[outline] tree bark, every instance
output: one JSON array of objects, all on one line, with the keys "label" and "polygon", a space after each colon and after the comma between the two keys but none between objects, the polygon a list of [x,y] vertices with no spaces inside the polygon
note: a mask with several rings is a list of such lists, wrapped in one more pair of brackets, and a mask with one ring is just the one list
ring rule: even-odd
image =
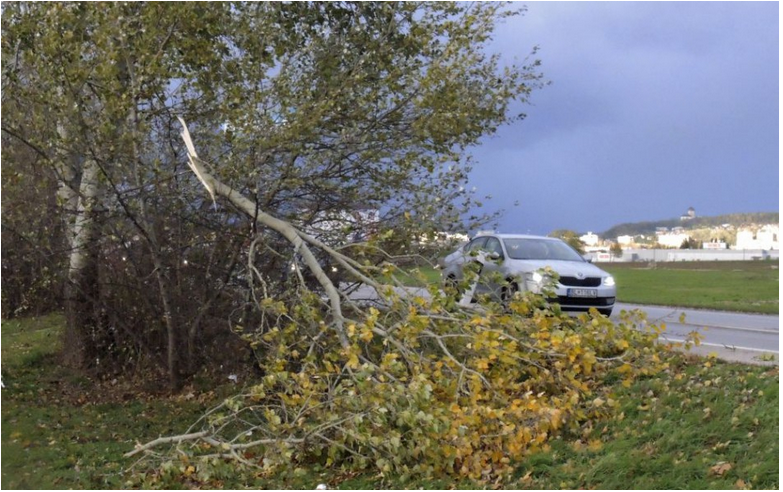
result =
[{"label": "tree bark", "polygon": [[[58,186],[57,196],[59,206],[63,207],[63,224],[68,248],[73,247],[74,234],[75,230],[73,221],[78,211],[79,201],[79,193],[75,190],[76,174],[73,168],[70,155],[61,147],[56,150],[56,157],[54,161],[54,168],[57,176]],[[62,123],[58,123],[57,128],[57,132],[60,139],[61,145],[70,141],[67,131]]]},{"label": "tree bark", "polygon": [[72,228],[68,235],[71,239],[68,278],[65,290],[66,317],[67,321],[64,344],[66,363],[75,367],[86,368],[100,364],[102,337],[95,304],[99,296],[98,273],[98,240],[100,236],[99,224],[96,218],[97,208],[100,198],[100,190],[99,167],[94,160],[87,159],[84,164],[79,189],[78,205]]}]

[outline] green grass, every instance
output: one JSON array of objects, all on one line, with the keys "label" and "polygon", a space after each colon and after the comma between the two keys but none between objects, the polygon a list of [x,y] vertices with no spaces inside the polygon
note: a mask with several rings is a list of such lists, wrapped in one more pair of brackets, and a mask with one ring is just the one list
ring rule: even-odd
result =
[{"label": "green grass", "polygon": [[[520,461],[513,475],[494,485],[505,488],[539,489],[578,488],[623,489],[777,489],[779,485],[779,368],[748,366],[675,355],[670,371],[625,388],[618,382],[613,388],[614,398],[622,404],[617,417],[598,426],[555,438],[548,449]],[[2,488],[10,489],[121,488],[131,486],[177,488],[197,485],[176,474],[160,482],[126,472],[135,462],[121,456],[138,442],[146,442],[158,436],[183,432],[201,413],[234,388],[188,388],[180,394],[157,396],[135,390],[131,384],[90,381],[58,365],[56,354],[63,319],[57,316],[2,322],[2,369],[6,389],[2,390]],[[410,481],[334,469],[308,469],[304,473],[264,477],[235,474],[227,466],[209,488],[291,488],[314,489],[319,482],[340,489],[404,488],[409,489],[485,488],[490,485],[446,478]]]},{"label": "green grass", "polygon": [[679,489],[734,489],[738,488],[777,489],[779,485],[779,368],[755,367],[711,361],[678,359],[679,363],[668,374],[637,383],[628,389],[618,389],[618,399],[625,402],[617,419],[603,426],[593,429],[578,439],[556,439],[549,451],[532,456],[521,465],[518,472],[520,488]]},{"label": "green grass", "polygon": [[421,266],[419,267],[414,267],[402,268],[396,273],[399,281],[406,285],[418,287],[421,287],[432,284],[441,284],[441,271],[429,266]]},{"label": "green grass", "polygon": [[[9,489],[121,488],[124,482],[123,470],[131,464],[121,455],[132,449],[136,441],[146,442],[163,434],[179,432],[193,422],[206,408],[206,398],[189,401],[179,396],[156,398],[138,391],[135,382],[94,382],[65,368],[59,363],[58,356],[63,319],[59,314],[42,317],[2,322],[2,370],[5,387],[2,391],[2,488]],[[214,400],[214,394],[207,393],[209,400]]]},{"label": "green grass", "polygon": [[618,288],[618,300],[622,302],[758,313],[775,314],[779,313],[779,274],[777,261],[747,261],[743,262],[693,262],[657,263],[654,268],[645,263],[624,263],[602,264],[597,265],[616,277]]},{"label": "green grass", "polygon": [[[618,298],[619,302],[685,307],[768,314],[777,314],[779,310],[779,278],[778,261],[747,261],[721,262],[691,262],[657,263],[653,269],[648,263],[599,263],[595,265],[616,277],[618,288]],[[430,267],[420,267],[418,276],[413,268],[406,271],[406,275],[401,280],[409,285],[418,286],[440,282],[440,271]]]}]

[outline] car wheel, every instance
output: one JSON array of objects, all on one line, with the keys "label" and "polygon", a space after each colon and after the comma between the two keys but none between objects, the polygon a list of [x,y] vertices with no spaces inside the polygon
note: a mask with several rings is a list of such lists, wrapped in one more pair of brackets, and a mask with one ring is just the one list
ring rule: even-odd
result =
[{"label": "car wheel", "polygon": [[502,289],[501,294],[501,299],[504,306],[508,307],[508,305],[513,298],[515,293],[519,290],[518,284],[514,282],[509,281]]},{"label": "car wheel", "polygon": [[445,278],[444,283],[444,287],[447,291],[452,290],[454,291],[454,297],[458,302],[461,298],[461,293],[459,287],[459,283],[454,275],[450,275]]}]

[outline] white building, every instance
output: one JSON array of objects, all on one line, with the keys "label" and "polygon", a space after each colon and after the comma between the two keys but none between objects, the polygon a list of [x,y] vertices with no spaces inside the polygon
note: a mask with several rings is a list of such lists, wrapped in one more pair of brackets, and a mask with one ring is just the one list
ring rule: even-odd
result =
[{"label": "white building", "polygon": [[657,234],[657,241],[661,246],[673,248],[679,248],[685,240],[690,240],[690,235],[683,233],[666,233],[662,234]]},{"label": "white building", "polygon": [[625,235],[623,236],[618,236],[617,239],[618,244],[623,245],[621,246],[626,246],[630,245],[634,243],[634,237],[629,235]]},{"label": "white building", "polygon": [[599,236],[591,232],[588,232],[587,234],[580,236],[580,240],[587,246],[595,246],[597,245],[599,241]]},{"label": "white building", "polygon": [[779,250],[779,226],[775,224],[768,224],[758,228],[748,228],[737,231],[737,236],[735,249],[752,249],[775,250]]}]

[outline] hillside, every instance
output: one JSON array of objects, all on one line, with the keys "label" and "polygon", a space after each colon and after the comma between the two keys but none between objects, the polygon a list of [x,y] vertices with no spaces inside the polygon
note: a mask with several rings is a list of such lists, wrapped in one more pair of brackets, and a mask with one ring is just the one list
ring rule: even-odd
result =
[{"label": "hillside", "polygon": [[730,224],[735,227],[740,227],[755,224],[779,223],[779,212],[763,212],[761,213],[745,213],[731,214],[709,217],[698,217],[683,222],[678,218],[643,222],[619,224],[600,234],[603,239],[613,239],[619,236],[628,235],[632,236],[639,235],[653,235],[658,227],[670,228],[677,227],[682,227],[686,229],[696,229]]}]

